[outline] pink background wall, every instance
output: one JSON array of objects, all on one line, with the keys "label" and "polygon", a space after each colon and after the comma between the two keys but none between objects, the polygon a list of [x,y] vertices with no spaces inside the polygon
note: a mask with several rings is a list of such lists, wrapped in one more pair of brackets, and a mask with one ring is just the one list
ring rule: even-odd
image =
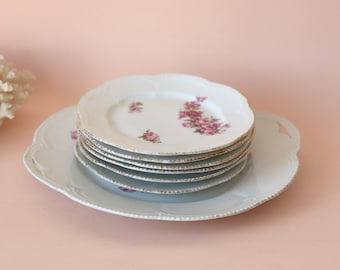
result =
[{"label": "pink background wall", "polygon": [[[0,205],[2,216],[0,222],[0,269],[89,269],[173,269],[174,267],[204,269],[211,267],[218,269],[338,269],[340,262],[339,253],[340,247],[339,144],[340,52],[340,0],[288,0],[284,1],[264,0],[186,0],[132,1],[114,0],[82,1],[2,0],[0,7],[0,53],[17,66],[31,70],[37,77],[34,94],[12,121],[5,122],[0,129],[0,162],[2,186],[0,190]],[[67,106],[74,105],[85,92],[112,78],[132,74],[150,74],[163,72],[189,73],[237,88],[246,96],[253,107],[286,117],[298,126],[302,135],[301,168],[294,185],[278,198],[245,214],[215,221],[188,223],[156,222],[136,220],[110,215],[80,206],[37,182],[27,173],[22,164],[22,154],[31,142],[34,130],[46,117]]]}]

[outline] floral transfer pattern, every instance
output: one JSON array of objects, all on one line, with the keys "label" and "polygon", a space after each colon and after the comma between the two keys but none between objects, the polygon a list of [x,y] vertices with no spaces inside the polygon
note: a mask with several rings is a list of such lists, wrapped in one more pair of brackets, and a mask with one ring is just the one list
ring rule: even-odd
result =
[{"label": "floral transfer pattern", "polygon": [[139,101],[135,102],[132,102],[129,106],[129,111],[127,112],[132,113],[141,113],[143,110],[143,103]]},{"label": "floral transfer pattern", "polygon": [[149,129],[148,129],[140,136],[138,137],[146,141],[148,141],[154,143],[161,143],[160,138],[158,134],[154,132]]},{"label": "floral transfer pattern", "polygon": [[227,123],[224,123],[217,118],[213,116],[208,116],[204,115],[201,109],[201,105],[208,97],[196,97],[196,101],[188,101],[184,103],[184,108],[179,113],[178,118],[183,120],[182,126],[186,128],[193,128],[195,133],[206,135],[211,135],[220,134],[226,131],[231,126]]},{"label": "floral transfer pattern", "polygon": [[72,140],[77,140],[78,138],[78,131],[77,130],[74,130],[70,131],[70,136]]},{"label": "floral transfer pattern", "polygon": [[132,193],[136,192],[136,190],[124,187],[119,186],[118,188],[122,191],[128,193]]}]

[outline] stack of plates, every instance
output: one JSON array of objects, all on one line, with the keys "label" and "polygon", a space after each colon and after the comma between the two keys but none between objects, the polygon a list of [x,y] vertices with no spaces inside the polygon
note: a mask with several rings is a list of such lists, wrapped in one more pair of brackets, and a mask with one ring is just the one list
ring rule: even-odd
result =
[{"label": "stack of plates", "polygon": [[62,110],[52,115],[41,124],[34,134],[33,142],[24,154],[24,163],[29,172],[38,180],[75,201],[89,207],[110,213],[136,218],[185,221],[202,220],[225,217],[245,212],[281,194],[292,182],[299,168],[298,152],[300,148],[300,135],[298,130],[289,120],[267,112],[252,111],[244,97],[234,89],[192,76],[172,74],[149,76],[135,76],[122,78],[111,81],[88,93],[80,99],[77,105]]},{"label": "stack of plates", "polygon": [[149,76],[133,76],[115,79],[84,95],[79,101],[77,108],[77,128],[79,136],[75,149],[75,156],[85,170],[97,180],[105,185],[117,185],[126,189],[159,194],[177,194],[201,191],[224,183],[240,175],[246,166],[254,133],[255,119],[254,114],[245,97],[232,88],[192,76],[176,74],[166,74]]}]

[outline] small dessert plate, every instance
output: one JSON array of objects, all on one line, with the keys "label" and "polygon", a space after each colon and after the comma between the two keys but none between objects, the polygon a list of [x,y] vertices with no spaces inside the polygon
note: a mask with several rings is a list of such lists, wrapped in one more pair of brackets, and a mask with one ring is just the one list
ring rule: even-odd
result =
[{"label": "small dessert plate", "polygon": [[135,153],[157,155],[185,155],[209,152],[224,148],[234,143],[250,131],[254,124],[254,115],[245,97],[235,89],[221,84],[214,83],[198,77],[181,74],[160,74],[162,75],[131,76],[114,79],[87,93],[79,100],[77,108],[78,117],[77,121],[78,129],[85,132],[91,137],[106,144]]},{"label": "small dessert plate", "polygon": [[[186,173],[182,173],[178,172],[174,173],[172,171],[167,173],[164,171],[160,173],[153,172],[151,173],[138,170],[134,170],[108,163],[92,156],[84,151],[78,143],[75,148],[75,155],[78,160],[88,171],[92,171],[94,175],[100,176],[103,178],[107,179],[108,182],[113,183],[138,190],[143,190],[140,187],[144,185],[140,180],[147,182],[160,183],[170,183],[174,184],[183,183],[191,183],[205,180],[205,181],[209,180],[211,186],[212,184],[225,182],[237,174],[234,172],[244,168],[248,154],[237,160],[229,166],[213,170],[206,170],[198,172]],[[244,166],[238,166],[241,162]],[[233,169],[237,166],[240,169]],[[148,183],[147,185],[157,185]],[[156,189],[160,190],[160,186]],[[164,193],[166,192],[156,192],[159,193]],[[229,173],[232,169],[234,171]],[[167,193],[169,193],[168,188]]]},{"label": "small dessert plate", "polygon": [[246,158],[222,174],[215,177],[200,181],[195,181],[185,182],[181,181],[175,182],[171,182],[159,181],[161,182],[140,181],[128,176],[114,172],[111,167],[101,166],[99,161],[95,163],[89,161],[89,159],[82,154],[77,144],[76,148],[75,155],[80,163],[93,180],[106,187],[113,189],[117,186],[134,191],[140,191],[144,193],[165,194],[181,194],[195,192],[210,188],[226,182],[238,175],[245,167],[247,162]]},{"label": "small dessert plate", "polygon": [[91,141],[81,137],[80,135],[80,144],[83,149],[97,158],[104,160],[110,163],[120,165],[128,168],[127,164],[131,166],[135,166],[140,167],[146,169],[171,171],[192,170],[221,165],[233,160],[240,156],[250,148],[251,140],[247,141],[241,146],[233,150],[226,153],[221,154],[217,154],[209,158],[202,160],[185,163],[173,163],[169,164],[149,162],[144,161],[140,160],[135,160],[123,158],[102,150],[94,145]]},{"label": "small dessert plate", "polygon": [[214,151],[204,153],[188,155],[175,155],[171,156],[161,155],[162,156],[136,153],[123,150],[118,148],[101,142],[93,138],[83,130],[79,130],[79,136],[89,143],[92,147],[94,149],[101,153],[105,153],[107,156],[117,160],[123,161],[124,159],[128,164],[129,160],[133,163],[134,162],[146,162],[157,165],[161,166],[166,165],[176,165],[181,166],[181,164],[187,164],[197,162],[204,162],[205,160],[214,158],[218,156],[225,155],[229,154],[235,151],[242,146],[246,145],[251,142],[254,134],[254,126],[252,129],[235,143],[224,148]]},{"label": "small dessert plate", "polygon": [[111,168],[109,167],[120,168],[125,168],[132,172],[144,172],[150,174],[154,173],[155,174],[198,174],[208,172],[213,172],[222,169],[230,167],[242,160],[249,154],[249,149],[246,149],[231,159],[225,162],[215,165],[211,165],[207,164],[202,166],[188,167],[183,166],[182,168],[177,167],[163,168],[158,168],[146,167],[132,164],[123,162],[108,158],[104,156],[98,156],[88,151],[84,148],[81,142],[76,146],[76,151],[81,153],[85,158],[92,160],[92,163],[95,163],[102,167]]}]

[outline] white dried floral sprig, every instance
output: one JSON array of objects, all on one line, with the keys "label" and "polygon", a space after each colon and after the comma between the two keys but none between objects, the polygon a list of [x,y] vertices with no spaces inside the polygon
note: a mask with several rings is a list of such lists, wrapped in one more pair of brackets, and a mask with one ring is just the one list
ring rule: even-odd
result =
[{"label": "white dried floral sprig", "polygon": [[13,67],[13,64],[5,60],[5,58],[0,54],[0,126],[5,118],[9,118],[10,119],[14,118],[15,111],[19,109],[26,99],[29,97],[32,90],[33,89],[30,83],[34,78],[33,74],[27,71],[19,71]]}]

